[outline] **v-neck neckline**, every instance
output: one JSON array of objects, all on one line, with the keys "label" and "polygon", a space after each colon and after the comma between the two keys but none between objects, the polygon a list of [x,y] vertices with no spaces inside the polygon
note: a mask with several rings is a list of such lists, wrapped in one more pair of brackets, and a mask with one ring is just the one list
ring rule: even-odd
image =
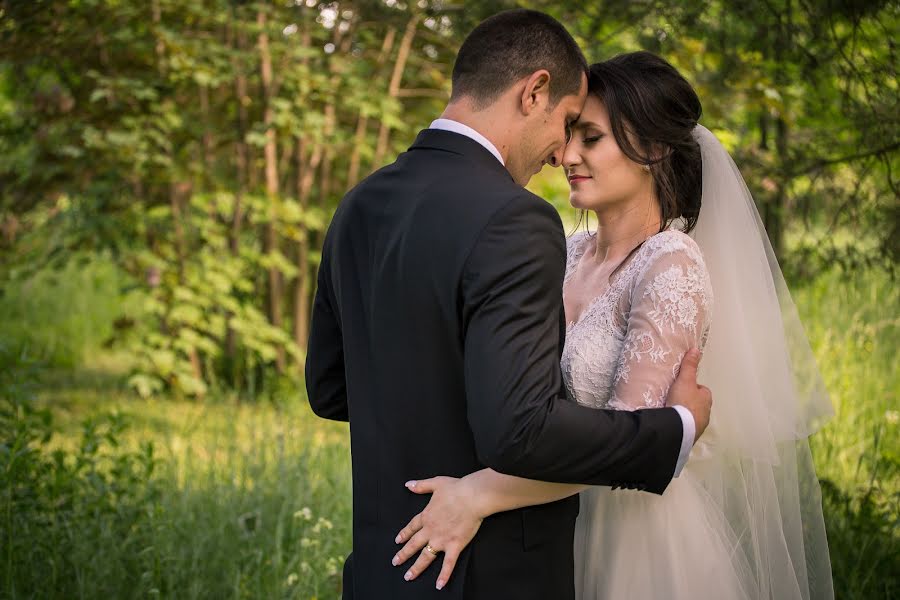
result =
[{"label": "v-neck neckline", "polygon": [[[614,270],[608,279],[608,285],[598,294],[589,300],[577,318],[566,323],[566,333],[570,332],[583,322],[588,315],[600,304],[600,300],[605,298],[623,278],[626,272],[637,258],[646,242],[655,236],[650,236],[635,247]],[[588,233],[578,243],[584,244],[583,248],[576,250],[577,261],[563,281],[564,286],[575,274],[581,261],[584,257],[587,247],[585,240],[591,240],[593,236]]]}]

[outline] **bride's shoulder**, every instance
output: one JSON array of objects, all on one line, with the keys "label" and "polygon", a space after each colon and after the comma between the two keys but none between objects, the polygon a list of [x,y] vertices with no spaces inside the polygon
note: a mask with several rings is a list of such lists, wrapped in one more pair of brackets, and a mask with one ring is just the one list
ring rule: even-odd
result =
[{"label": "bride's shoulder", "polygon": [[661,274],[671,277],[685,275],[703,281],[708,281],[709,277],[707,268],[701,251],[694,239],[679,230],[669,229],[654,235],[646,240],[641,250],[641,255],[637,262],[635,273],[636,282],[653,280]]},{"label": "bride's shoulder", "polygon": [[674,229],[669,229],[651,236],[644,244],[647,258],[651,260],[667,257],[676,257],[681,256],[693,262],[703,265],[703,255],[695,240],[680,230]]},{"label": "bride's shoulder", "polygon": [[567,245],[576,245],[588,238],[591,234],[587,231],[578,231],[566,236]]},{"label": "bride's shoulder", "polygon": [[571,256],[571,255],[579,250],[583,249],[586,240],[590,237],[590,233],[586,231],[580,231],[566,237],[566,241],[567,255]]}]

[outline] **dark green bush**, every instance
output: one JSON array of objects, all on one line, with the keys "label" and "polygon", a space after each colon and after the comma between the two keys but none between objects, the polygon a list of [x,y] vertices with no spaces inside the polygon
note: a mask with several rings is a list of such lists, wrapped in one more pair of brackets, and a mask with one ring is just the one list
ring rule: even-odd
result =
[{"label": "dark green bush", "polygon": [[[144,443],[138,451],[123,448],[119,443],[128,424],[116,413],[84,421],[77,449],[71,452],[52,448],[53,426],[50,411],[33,408],[31,382],[41,369],[25,357],[0,347],[0,441],[0,545],[3,549],[0,570],[1,595],[8,597],[62,597],[83,587],[84,578],[97,578],[112,590],[133,589],[132,583],[108,578],[112,573],[141,573],[140,564],[127,569],[112,569],[111,565],[91,560],[91,544],[114,545],[121,550],[114,555],[121,561],[140,561],[140,550],[131,543],[144,537],[142,530],[153,525],[153,513],[161,490],[153,477],[157,461],[152,443]],[[97,590],[96,579],[91,586]]]}]

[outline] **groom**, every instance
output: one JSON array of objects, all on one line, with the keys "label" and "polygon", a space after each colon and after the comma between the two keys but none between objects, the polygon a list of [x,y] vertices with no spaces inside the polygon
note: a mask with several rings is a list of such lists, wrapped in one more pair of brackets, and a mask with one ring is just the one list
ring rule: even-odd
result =
[{"label": "groom", "polygon": [[353,552],[345,567],[345,599],[468,598],[564,599],[573,597],[573,531],[579,504],[578,497],[489,517],[459,560],[453,577],[443,592],[435,589],[438,559],[416,581],[404,582],[405,568],[392,568],[395,535],[429,500],[406,490],[406,480],[444,474],[458,477],[486,467],[527,478],[626,487],[662,493],[708,422],[711,399],[685,369],[669,397],[670,408],[630,413],[596,410],[566,400],[559,365],[565,330],[561,297],[566,245],[560,219],[553,207],[521,187],[546,163],[559,165],[569,125],[577,119],[586,94],[586,60],[568,32],[549,16],[529,10],[512,10],[484,20],[466,39],[454,64],[451,100],[441,117],[420,133],[410,149],[347,194],[336,211],[324,243],[306,365],[308,400],[319,417],[350,422],[353,471]]}]

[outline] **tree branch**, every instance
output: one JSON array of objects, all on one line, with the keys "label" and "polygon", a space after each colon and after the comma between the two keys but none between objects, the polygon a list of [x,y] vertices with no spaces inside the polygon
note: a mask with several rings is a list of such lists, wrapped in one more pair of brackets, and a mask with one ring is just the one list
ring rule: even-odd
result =
[{"label": "tree branch", "polygon": [[411,89],[398,89],[396,93],[397,98],[429,97],[431,98],[448,99],[449,93],[445,90],[441,89],[419,88],[413,88]]},{"label": "tree branch", "polygon": [[900,149],[900,142],[894,142],[883,147],[868,151],[835,158],[821,159],[812,163],[787,172],[787,177],[792,178],[811,173],[832,165],[856,161],[875,156],[881,156]]}]

